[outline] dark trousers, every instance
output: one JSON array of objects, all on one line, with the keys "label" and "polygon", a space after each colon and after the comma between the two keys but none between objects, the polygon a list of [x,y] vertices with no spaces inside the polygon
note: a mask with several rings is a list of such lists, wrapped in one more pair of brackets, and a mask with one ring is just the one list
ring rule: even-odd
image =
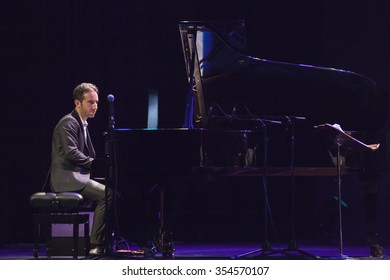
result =
[{"label": "dark trousers", "polygon": [[93,180],[89,180],[84,189],[79,192],[85,199],[95,201],[96,205],[94,212],[94,218],[92,227],[90,240],[91,244],[104,245],[106,235],[106,231],[108,226],[107,224],[109,220],[109,215],[112,202],[112,190],[108,187],[106,192],[106,186],[98,182]]}]

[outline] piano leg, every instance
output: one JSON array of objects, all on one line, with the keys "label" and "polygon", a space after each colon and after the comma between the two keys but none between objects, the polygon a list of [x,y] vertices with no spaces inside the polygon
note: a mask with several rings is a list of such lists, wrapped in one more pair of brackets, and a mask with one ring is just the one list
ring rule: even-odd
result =
[{"label": "piano leg", "polygon": [[159,224],[159,234],[158,238],[157,251],[161,253],[163,257],[172,258],[173,258],[175,249],[172,241],[170,237],[166,243],[165,231],[164,226],[164,207],[165,201],[164,194],[165,196],[165,191],[163,186],[161,186],[160,189],[160,203]]},{"label": "piano leg", "polygon": [[367,171],[362,174],[363,186],[364,205],[366,226],[367,238],[368,245],[370,246],[370,255],[375,258],[384,258],[384,248],[378,244],[377,221],[378,195],[379,190],[378,175],[373,172],[367,172]]}]

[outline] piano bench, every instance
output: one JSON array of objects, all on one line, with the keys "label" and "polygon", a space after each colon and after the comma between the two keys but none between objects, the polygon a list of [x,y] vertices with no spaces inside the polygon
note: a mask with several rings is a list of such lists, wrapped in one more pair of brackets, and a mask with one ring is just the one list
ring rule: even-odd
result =
[{"label": "piano bench", "polygon": [[52,224],[73,224],[73,237],[72,235],[73,246],[72,251],[74,260],[78,258],[79,248],[79,225],[84,225],[84,233],[85,255],[87,258],[89,251],[89,214],[80,214],[79,212],[83,205],[84,200],[82,195],[77,193],[69,192],[54,193],[50,192],[40,192],[30,195],[30,204],[33,209],[34,237],[34,246],[33,253],[36,260],[39,256],[39,242],[44,226],[47,230],[46,239],[46,254],[48,258],[51,258],[52,244]]}]

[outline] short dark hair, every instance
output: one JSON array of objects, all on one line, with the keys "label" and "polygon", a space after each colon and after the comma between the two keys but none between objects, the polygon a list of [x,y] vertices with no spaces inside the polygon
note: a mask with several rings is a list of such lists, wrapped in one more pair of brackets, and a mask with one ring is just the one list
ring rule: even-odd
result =
[{"label": "short dark hair", "polygon": [[80,102],[83,100],[84,96],[84,94],[91,91],[95,91],[98,95],[99,94],[99,90],[98,90],[97,86],[91,83],[84,83],[86,82],[82,83],[77,86],[76,87],[73,92],[73,100],[79,100]]}]

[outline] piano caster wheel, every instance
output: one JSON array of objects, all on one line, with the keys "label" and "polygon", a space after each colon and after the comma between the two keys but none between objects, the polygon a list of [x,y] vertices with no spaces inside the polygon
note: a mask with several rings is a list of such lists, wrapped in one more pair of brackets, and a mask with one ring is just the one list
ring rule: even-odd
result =
[{"label": "piano caster wheel", "polygon": [[375,258],[383,258],[384,256],[384,248],[381,246],[377,244],[372,244],[370,247],[370,255]]},{"label": "piano caster wheel", "polygon": [[39,250],[38,249],[34,249],[33,252],[34,259],[38,259],[39,257]]}]

